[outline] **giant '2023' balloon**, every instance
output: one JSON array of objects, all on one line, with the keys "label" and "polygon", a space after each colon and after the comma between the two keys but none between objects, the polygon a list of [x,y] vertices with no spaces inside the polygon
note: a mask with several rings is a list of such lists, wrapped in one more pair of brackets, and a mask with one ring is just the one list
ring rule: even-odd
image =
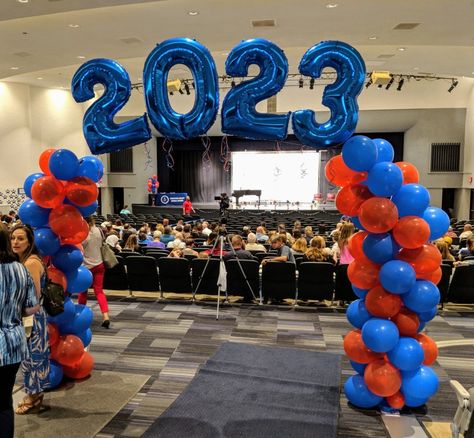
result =
[{"label": "giant '2023' balloon", "polygon": [[324,41],[310,48],[302,57],[299,67],[299,72],[303,75],[319,78],[324,68],[330,67],[336,71],[337,77],[335,82],[325,87],[322,100],[323,105],[329,108],[331,112],[331,118],[326,122],[321,124],[315,121],[315,112],[311,110],[300,110],[293,113],[292,122],[294,132],[300,142],[316,149],[324,149],[328,146],[346,141],[354,132],[358,119],[358,110],[357,97],[362,89],[366,73],[365,64],[359,52],[351,46],[343,42],[337,41]]},{"label": "giant '2023' balloon", "polygon": [[289,112],[285,114],[270,114],[258,113],[255,108],[257,103],[276,94],[284,87],[288,72],[288,62],[283,50],[268,40],[257,38],[240,42],[229,54],[226,61],[226,74],[232,77],[246,77],[248,73],[248,66],[255,64],[260,68],[257,77],[242,82],[230,89],[224,99],[221,112],[223,133],[247,138],[263,140],[281,140],[286,138],[290,116]]},{"label": "giant '2023' balloon", "polygon": [[90,106],[84,115],[83,124],[83,133],[92,153],[96,155],[119,150],[143,143],[151,138],[151,133],[148,124],[146,114],[138,118],[117,124],[113,120],[115,115],[127,102],[131,93],[131,85],[129,76],[125,69],[118,62],[107,59],[93,59],[83,64],[77,71],[72,80],[72,93],[76,102],[85,102],[95,97],[94,88],[95,84],[102,84],[105,89],[103,95]]},{"label": "giant '2023' balloon", "polygon": [[[173,139],[190,139],[205,134],[214,122],[218,112],[219,102],[218,75],[214,61],[208,49],[197,41],[187,38],[172,38],[158,44],[148,56],[144,66],[143,77],[145,98],[150,120],[157,130],[166,137]],[[168,96],[167,81],[170,69],[177,64],[185,65],[190,69],[193,75],[196,93],[194,107],[186,114],[177,113],[170,104]]]}]

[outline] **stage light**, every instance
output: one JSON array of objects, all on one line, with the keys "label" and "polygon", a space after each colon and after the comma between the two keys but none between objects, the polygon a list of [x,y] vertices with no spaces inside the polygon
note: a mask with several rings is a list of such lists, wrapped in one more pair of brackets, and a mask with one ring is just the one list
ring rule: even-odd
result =
[{"label": "stage light", "polygon": [[309,89],[312,89],[310,90],[314,89],[315,79],[313,78],[311,78],[309,84]]},{"label": "stage light", "polygon": [[394,81],[394,77],[392,76],[390,80],[386,86],[386,90],[388,90],[392,85]]},{"label": "stage light", "polygon": [[169,93],[172,97],[174,94],[171,90]]},{"label": "stage light", "polygon": [[404,79],[402,77],[399,82],[397,87],[397,91],[401,91],[402,88],[404,83]]},{"label": "stage light", "polygon": [[299,88],[303,88],[304,84],[304,83],[302,76],[299,80],[298,84]]},{"label": "stage light", "polygon": [[185,90],[187,95],[190,95],[190,91],[188,83],[186,82],[184,85]]},{"label": "stage light", "polygon": [[458,84],[458,81],[457,80],[453,80],[451,85],[449,89],[448,90],[449,93],[451,93]]},{"label": "stage light", "polygon": [[195,84],[193,80],[191,83],[193,89],[195,89]]},{"label": "stage light", "polygon": [[180,87],[178,90],[181,95],[185,94],[184,93],[182,89]]},{"label": "stage light", "polygon": [[367,83],[365,84],[365,88],[369,88],[372,84],[372,79],[369,79]]},{"label": "stage light", "polygon": [[231,82],[231,88],[234,88],[236,85],[235,81],[233,79]]}]

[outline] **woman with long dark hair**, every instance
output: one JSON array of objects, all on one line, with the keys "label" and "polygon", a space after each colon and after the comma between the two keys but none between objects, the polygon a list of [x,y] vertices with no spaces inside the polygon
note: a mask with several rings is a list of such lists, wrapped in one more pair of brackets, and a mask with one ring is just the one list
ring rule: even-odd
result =
[{"label": "woman with long dark hair", "polygon": [[1,436],[7,438],[14,438],[14,418],[12,392],[17,372],[21,364],[29,355],[27,341],[21,317],[32,315],[39,310],[38,302],[33,281],[26,268],[17,259],[12,250],[9,231],[4,225],[0,223],[0,383],[0,414]]}]

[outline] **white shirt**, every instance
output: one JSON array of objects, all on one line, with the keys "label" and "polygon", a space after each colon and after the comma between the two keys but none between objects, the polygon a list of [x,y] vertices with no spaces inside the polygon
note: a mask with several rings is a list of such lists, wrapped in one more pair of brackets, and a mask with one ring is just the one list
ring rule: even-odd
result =
[{"label": "white shirt", "polygon": [[103,262],[101,251],[102,241],[102,235],[99,229],[95,226],[90,228],[88,237],[84,240],[82,244],[84,248],[84,265],[89,269],[99,265]]}]

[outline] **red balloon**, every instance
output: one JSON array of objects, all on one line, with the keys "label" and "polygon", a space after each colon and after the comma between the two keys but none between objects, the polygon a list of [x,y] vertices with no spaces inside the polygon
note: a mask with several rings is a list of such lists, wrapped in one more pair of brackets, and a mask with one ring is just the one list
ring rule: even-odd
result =
[{"label": "red balloon", "polygon": [[98,194],[98,189],[96,184],[90,179],[82,176],[74,178],[67,183],[65,191],[66,191],[66,196],[70,201],[76,205],[84,207],[89,205],[93,203],[97,198]]},{"label": "red balloon", "polygon": [[351,283],[355,286],[362,289],[370,289],[376,286],[379,282],[378,275],[380,269],[379,265],[369,262],[363,262],[358,260],[354,260],[349,264],[348,271],[348,277]]},{"label": "red balloon", "polygon": [[354,259],[365,262],[371,262],[366,256],[363,250],[362,244],[364,240],[368,233],[364,231],[359,231],[351,236],[348,242],[348,247],[349,251]]},{"label": "red balloon", "polygon": [[39,166],[42,171],[45,175],[51,175],[51,172],[49,168],[49,160],[51,156],[56,150],[57,149],[51,148],[42,152],[39,158]]},{"label": "red balloon", "polygon": [[441,267],[439,267],[434,271],[430,273],[415,276],[418,280],[419,279],[430,281],[436,285],[441,281],[442,275],[442,271]]},{"label": "red balloon", "polygon": [[349,185],[345,186],[337,193],[336,200],[336,206],[339,211],[343,214],[350,216],[357,216],[359,213],[361,205],[368,199],[372,197],[373,195],[366,186],[357,184],[353,185]]},{"label": "red balloon", "polygon": [[88,352],[84,352],[84,353],[81,359],[76,365],[72,367],[68,366],[64,366],[63,369],[65,375],[70,378],[77,379],[82,379],[90,375],[94,365],[94,360],[92,355]]},{"label": "red balloon", "polygon": [[379,197],[372,197],[364,202],[360,207],[359,219],[363,227],[368,231],[374,233],[385,233],[392,229],[396,224],[398,220],[398,211],[396,206],[390,199]]},{"label": "red balloon", "polygon": [[69,205],[61,205],[61,206],[54,208],[49,215],[49,225],[54,232],[62,238],[72,238],[83,229],[83,223],[84,221],[82,215],[76,207]]},{"label": "red balloon", "polygon": [[367,347],[363,342],[360,330],[353,330],[348,333],[344,338],[343,344],[344,350],[349,358],[354,361],[360,363],[366,364],[374,360],[382,357],[382,354],[374,352]]},{"label": "red balloon", "polygon": [[398,392],[386,398],[386,400],[390,407],[391,407],[395,409],[402,409],[405,404],[405,400],[403,395],[399,390]]},{"label": "red balloon", "polygon": [[148,179],[147,182],[148,187],[151,187],[153,184],[152,180],[150,179]]},{"label": "red balloon", "polygon": [[59,330],[56,325],[52,323],[48,323],[48,332],[49,344],[51,348],[53,346],[58,342],[59,338]]},{"label": "red balloon", "polygon": [[67,280],[65,274],[60,270],[55,267],[51,266],[50,265],[47,269],[48,278],[53,282],[59,284],[64,287],[62,288],[67,291]]},{"label": "red balloon", "polygon": [[49,209],[57,207],[62,204],[65,196],[64,187],[59,180],[52,176],[43,176],[34,182],[31,188],[31,195],[33,200],[41,207]]},{"label": "red balloon", "polygon": [[328,181],[337,186],[342,187],[351,184],[356,184],[366,179],[367,177],[367,172],[357,172],[347,167],[342,158],[342,155],[338,155],[331,158],[327,163],[325,167],[325,175]]},{"label": "red balloon", "polygon": [[434,340],[428,336],[424,334],[416,334],[415,338],[421,345],[424,351],[424,358],[423,365],[431,365],[435,362],[438,355],[438,348]]},{"label": "red balloon", "polygon": [[420,182],[419,181],[419,174],[417,168],[412,164],[408,162],[402,162],[404,161],[400,162],[393,163],[395,164],[402,170],[403,178],[403,184],[416,183]]},{"label": "red balloon", "polygon": [[[80,244],[88,237],[89,231],[89,227],[88,223],[84,220],[82,220],[81,227],[79,231],[73,236],[71,237],[66,237],[61,239],[61,244],[63,245],[67,244],[74,245]],[[82,251],[83,253],[83,249],[82,247]]]},{"label": "red balloon", "polygon": [[408,263],[413,267],[418,277],[432,273],[440,267],[442,261],[440,252],[433,244],[425,244],[417,249],[411,249],[405,248],[400,251],[397,258]]},{"label": "red balloon", "polygon": [[390,293],[384,290],[381,285],[377,285],[368,292],[365,298],[365,306],[371,315],[383,318],[390,318],[399,313],[402,305],[402,301],[400,295]]},{"label": "red balloon", "polygon": [[366,366],[364,373],[364,379],[370,391],[379,396],[384,397],[388,397],[393,395],[398,392],[401,386],[402,380],[400,372],[395,366],[383,359],[377,359]]},{"label": "red balloon", "polygon": [[84,354],[84,346],[80,338],[74,335],[68,335],[64,336],[61,336],[57,344],[55,354],[58,362],[62,365],[72,367],[79,362]]},{"label": "red balloon", "polygon": [[417,248],[428,242],[430,234],[430,228],[428,222],[417,216],[405,216],[400,219],[393,229],[393,236],[397,243],[402,247],[412,249]]},{"label": "red balloon", "polygon": [[397,326],[401,337],[402,336],[408,336],[412,337],[416,336],[420,323],[419,319],[416,313],[406,308],[402,308],[399,313],[392,318],[392,320]]}]

